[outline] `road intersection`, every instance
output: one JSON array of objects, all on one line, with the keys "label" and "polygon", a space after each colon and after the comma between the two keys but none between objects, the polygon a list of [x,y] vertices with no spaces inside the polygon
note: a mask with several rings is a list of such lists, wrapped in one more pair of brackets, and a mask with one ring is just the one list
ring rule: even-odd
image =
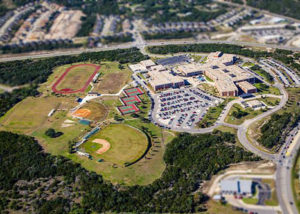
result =
[{"label": "road intersection", "polygon": [[[283,155],[279,154],[272,154],[259,149],[248,140],[247,131],[250,125],[270,115],[284,107],[288,99],[288,95],[282,84],[277,82],[274,86],[278,88],[282,95],[281,101],[278,105],[271,109],[250,120],[246,120],[243,124],[239,125],[228,124],[224,122],[225,116],[228,112],[230,108],[228,107],[224,109],[222,117],[212,126],[208,128],[204,128],[176,129],[177,132],[188,132],[193,134],[204,133],[210,133],[216,128],[222,126],[229,126],[238,130],[238,139],[245,148],[264,159],[272,161],[277,164],[276,177],[276,188],[281,209],[283,213],[298,213],[297,209],[294,202],[291,186],[291,168],[296,155],[296,151],[300,148],[300,140],[298,141],[294,152],[286,159],[282,163]],[[276,45],[270,45],[253,43],[239,42],[203,40],[204,41],[178,41],[154,42],[146,42],[141,39],[138,39],[137,42],[115,45],[107,47],[88,49],[76,49],[63,51],[45,52],[38,52],[31,54],[13,56],[9,55],[0,57],[0,62],[3,62],[16,60],[35,59],[47,57],[74,55],[86,52],[92,52],[108,50],[132,48],[133,47],[138,47],[145,52],[145,47],[159,45],[168,45],[172,44],[176,45],[183,44],[230,44],[270,48],[278,48],[295,51],[300,51],[300,48],[285,47]],[[150,115],[155,124],[159,124],[159,121],[156,119],[155,114],[157,106],[155,104],[156,99],[153,93],[148,89],[147,85],[143,80],[138,78],[136,73],[131,77],[146,90],[154,103],[154,105]],[[139,35],[135,35],[139,38]]]}]

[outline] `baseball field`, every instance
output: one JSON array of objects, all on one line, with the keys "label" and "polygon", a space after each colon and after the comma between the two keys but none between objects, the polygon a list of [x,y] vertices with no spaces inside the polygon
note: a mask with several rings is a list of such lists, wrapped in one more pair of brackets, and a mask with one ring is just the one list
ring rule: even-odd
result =
[{"label": "baseball field", "polygon": [[94,101],[92,101],[84,105],[79,109],[73,113],[73,116],[81,117],[87,119],[94,121],[101,121],[105,119],[108,113],[108,109],[102,104],[98,102]]},{"label": "baseball field", "polygon": [[147,149],[148,145],[148,141],[146,135],[142,132],[132,127],[126,125],[120,124],[112,124],[101,130],[96,134],[91,137],[87,142],[82,145],[82,149],[87,152],[95,158],[99,159],[103,159],[108,162],[123,166],[127,163],[131,163],[135,161],[141,157]]}]

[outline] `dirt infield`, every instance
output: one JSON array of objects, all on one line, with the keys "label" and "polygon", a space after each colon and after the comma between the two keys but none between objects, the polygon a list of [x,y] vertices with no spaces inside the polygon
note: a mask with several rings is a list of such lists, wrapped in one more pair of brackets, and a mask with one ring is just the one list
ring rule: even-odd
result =
[{"label": "dirt infield", "polygon": [[[100,66],[92,64],[77,64],[79,65],[74,65],[66,69],[66,70],[52,86],[52,90],[56,93],[63,94],[69,94],[81,92],[84,92],[94,77],[98,72],[100,68]],[[74,87],[78,86],[82,88],[77,89],[72,87],[76,86]],[[90,76],[87,74],[93,72]],[[89,77],[85,82],[85,79],[89,76]],[[73,73],[74,72],[78,73],[77,74],[77,75]],[[93,70],[92,71],[89,69],[93,68]],[[80,86],[83,85],[82,87]]]},{"label": "dirt infield", "polygon": [[95,152],[98,154],[102,154],[109,150],[110,148],[110,143],[107,141],[103,139],[96,139],[91,142],[97,143],[102,145],[102,147]]},{"label": "dirt infield", "polygon": [[73,116],[84,118],[87,118],[91,113],[92,112],[88,109],[80,109],[76,110],[73,114]]}]

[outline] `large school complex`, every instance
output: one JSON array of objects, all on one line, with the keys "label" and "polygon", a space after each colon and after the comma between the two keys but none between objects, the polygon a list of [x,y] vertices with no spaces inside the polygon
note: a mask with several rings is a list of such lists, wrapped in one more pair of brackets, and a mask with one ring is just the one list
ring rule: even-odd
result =
[{"label": "large school complex", "polygon": [[224,54],[221,52],[215,52],[208,55],[206,63],[203,64],[191,62],[187,62],[176,67],[167,67],[161,64],[157,64],[150,60],[146,60],[134,65],[130,65],[131,70],[134,72],[140,72],[147,73],[148,78],[148,82],[155,91],[159,91],[171,88],[179,88],[185,85],[186,79],[200,75],[204,75],[214,81],[214,84],[221,96],[238,96],[240,91],[247,94],[256,92],[257,91],[253,84],[256,80],[254,75],[236,64],[237,56],[230,54]]}]

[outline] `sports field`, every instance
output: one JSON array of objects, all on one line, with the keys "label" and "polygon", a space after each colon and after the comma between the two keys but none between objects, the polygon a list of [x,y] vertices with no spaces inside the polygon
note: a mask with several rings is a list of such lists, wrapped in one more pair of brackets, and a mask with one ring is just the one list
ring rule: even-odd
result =
[{"label": "sports field", "polygon": [[[112,124],[100,131],[96,134],[91,137],[87,142],[82,145],[82,149],[83,149],[91,155],[92,155],[94,159],[103,159],[108,162],[116,164],[123,167],[125,163],[129,163],[133,162],[138,159],[143,155],[146,150],[148,146],[148,142],[147,138],[144,133],[136,129],[126,125],[118,124]],[[100,143],[102,139],[109,143],[109,149],[104,152],[103,151],[101,155],[99,151],[104,145]]]},{"label": "sports field", "polygon": [[76,93],[85,91],[89,84],[93,79],[94,77],[98,72],[100,68],[100,66],[93,64],[76,64],[78,65],[73,65],[69,67],[65,70],[61,76],[57,77],[55,82],[52,87],[52,89],[55,93],[66,94]]},{"label": "sports field", "polygon": [[130,96],[134,96],[143,94],[143,92],[140,88],[136,87],[138,88],[133,88],[125,89],[124,92],[128,97]]},{"label": "sports field", "polygon": [[119,92],[122,88],[124,86],[131,81],[130,77],[132,73],[126,65],[125,64],[123,69],[119,69],[119,63],[115,62],[102,62],[101,65],[101,75],[94,88],[93,91],[96,92],[103,94],[115,94]]},{"label": "sports field", "polygon": [[138,95],[134,95],[136,96],[124,97],[120,98],[122,102],[124,105],[128,105],[138,103],[142,102],[141,101]]},{"label": "sports field", "polygon": [[101,121],[105,119],[108,113],[108,109],[102,104],[98,102],[94,101],[92,101],[84,105],[79,109],[73,113],[73,117],[74,116],[80,117],[95,121]]},{"label": "sports field", "polygon": [[18,133],[30,134],[37,129],[42,127],[50,118],[48,118],[48,114],[52,109],[57,108],[61,108],[68,109],[74,107],[75,103],[73,99],[68,98],[48,97],[39,97],[37,98],[29,97],[16,105],[8,112],[1,118],[0,122],[5,130],[14,131]]},{"label": "sports field", "polygon": [[118,109],[121,113],[123,115],[132,113],[140,111],[139,110],[139,108],[134,104],[129,104],[125,106],[121,106],[117,107]]}]

